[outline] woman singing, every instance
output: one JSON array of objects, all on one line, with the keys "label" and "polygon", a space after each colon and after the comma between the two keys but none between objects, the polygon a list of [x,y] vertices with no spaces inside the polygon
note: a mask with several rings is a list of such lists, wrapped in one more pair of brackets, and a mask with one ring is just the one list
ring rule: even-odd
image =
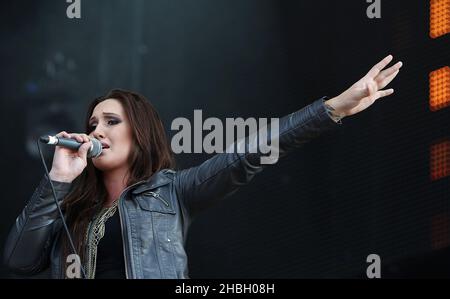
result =
[{"label": "woman singing", "polygon": [[[236,191],[239,187],[250,182],[254,175],[262,170],[259,153],[220,153],[196,167],[174,172],[174,161],[161,120],[152,105],[142,95],[122,90],[112,90],[108,94],[93,101],[87,111],[85,134],[61,132],[56,136],[74,139],[83,144],[78,150],[56,147],[49,177],[44,177],[10,231],[4,250],[4,262],[14,272],[28,275],[38,273],[50,267],[52,278],[66,278],[69,267],[67,258],[73,251],[59,215],[50,184],[51,180],[82,265],[87,278],[188,278],[188,265],[185,247],[186,235],[190,224],[197,213]],[[402,65],[401,61],[386,69],[393,58],[390,54],[371,69],[364,77],[338,96],[330,99],[325,97],[279,120],[279,156],[281,157],[324,132],[339,126],[342,118],[361,112],[371,106],[377,99],[393,94],[393,89],[383,90],[397,75]],[[87,152],[91,145],[91,138],[96,138],[102,143],[103,149],[99,157],[87,160]]]}]

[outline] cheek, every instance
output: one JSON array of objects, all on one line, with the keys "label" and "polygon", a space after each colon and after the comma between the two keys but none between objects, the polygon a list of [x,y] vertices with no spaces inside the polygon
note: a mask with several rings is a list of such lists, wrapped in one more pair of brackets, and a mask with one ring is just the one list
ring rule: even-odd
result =
[{"label": "cheek", "polygon": [[130,138],[122,137],[119,141],[119,147],[117,148],[117,152],[124,156],[128,156],[128,155],[131,151],[133,147],[133,143],[131,139]]},{"label": "cheek", "polygon": [[134,146],[134,144],[133,140],[131,136],[131,132],[128,131],[121,136],[123,136],[123,140],[124,148],[128,149],[127,150],[127,152],[130,152]]}]

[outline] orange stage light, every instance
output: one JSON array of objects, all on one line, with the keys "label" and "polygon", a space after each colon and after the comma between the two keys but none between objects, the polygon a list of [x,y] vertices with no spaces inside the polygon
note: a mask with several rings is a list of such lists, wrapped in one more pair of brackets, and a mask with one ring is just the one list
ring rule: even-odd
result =
[{"label": "orange stage light", "polygon": [[447,66],[437,70],[430,73],[430,83],[429,81],[430,87],[430,107],[431,111],[436,111],[445,107],[450,106],[450,67]]},{"label": "orange stage light", "polygon": [[430,0],[430,38],[437,38],[446,34],[450,32],[450,0]]}]

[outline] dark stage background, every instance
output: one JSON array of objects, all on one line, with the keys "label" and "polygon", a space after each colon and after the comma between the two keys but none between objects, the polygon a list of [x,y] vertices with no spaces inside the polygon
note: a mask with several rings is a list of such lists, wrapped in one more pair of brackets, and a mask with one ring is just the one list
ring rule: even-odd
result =
[{"label": "dark stage background", "polygon": [[[187,244],[191,278],[364,278],[367,266],[366,257],[374,252],[382,258],[381,277],[450,277],[450,253],[449,176],[434,180],[430,176],[430,146],[450,139],[449,108],[433,112],[429,109],[429,72],[450,65],[449,34],[433,40],[429,35],[429,1],[381,1],[382,19],[368,19],[365,11],[370,4],[363,0],[340,1],[198,0],[82,0],[82,19],[68,19],[66,15],[67,1],[46,0],[32,1],[15,0],[1,3],[1,122],[1,191],[0,244],[2,248],[9,230],[43,175],[43,169],[37,157],[35,139],[42,134],[61,130],[81,132],[87,102],[115,87],[135,90],[147,96],[158,110],[171,137],[170,124],[177,117],[193,118],[193,109],[203,109],[203,117],[244,117],[280,117],[308,105],[323,95],[336,96],[362,77],[377,62],[390,53],[405,63],[400,74],[391,84],[396,93],[378,102],[365,112],[345,119],[338,130],[322,136],[264,171],[237,193],[202,215],[193,223]],[[208,157],[200,154],[183,154],[176,157],[180,169],[199,164]],[[0,271],[1,277],[13,277],[3,266]],[[52,155],[50,149],[46,154],[50,163]]]}]

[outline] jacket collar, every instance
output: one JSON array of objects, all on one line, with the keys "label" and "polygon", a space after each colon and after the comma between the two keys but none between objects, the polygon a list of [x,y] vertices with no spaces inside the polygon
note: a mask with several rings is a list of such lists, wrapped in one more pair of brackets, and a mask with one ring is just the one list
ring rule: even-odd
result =
[{"label": "jacket collar", "polygon": [[167,176],[164,172],[160,171],[151,176],[147,181],[143,181],[143,183],[139,184],[132,190],[132,194],[137,194],[154,189],[167,184],[171,182],[172,180],[171,178]]}]

